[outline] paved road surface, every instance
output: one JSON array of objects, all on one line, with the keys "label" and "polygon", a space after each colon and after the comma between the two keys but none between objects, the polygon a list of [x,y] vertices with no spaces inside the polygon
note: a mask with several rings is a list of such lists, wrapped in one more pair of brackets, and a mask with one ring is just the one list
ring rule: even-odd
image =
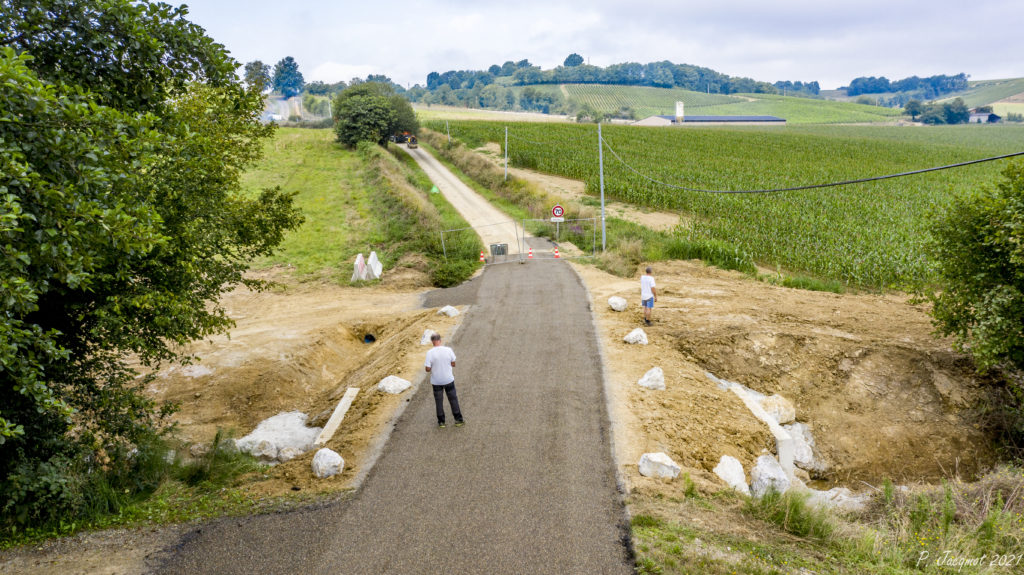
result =
[{"label": "paved road surface", "polygon": [[615,574],[632,572],[624,541],[626,535],[624,511],[616,488],[596,335],[585,291],[577,275],[563,261],[538,261],[489,267],[477,280],[477,300],[451,343],[458,356],[456,382],[467,426],[437,429],[429,385],[421,385],[359,493],[342,503],[288,513],[213,522],[189,534],[161,568],[161,573],[302,573],[360,573]]}]

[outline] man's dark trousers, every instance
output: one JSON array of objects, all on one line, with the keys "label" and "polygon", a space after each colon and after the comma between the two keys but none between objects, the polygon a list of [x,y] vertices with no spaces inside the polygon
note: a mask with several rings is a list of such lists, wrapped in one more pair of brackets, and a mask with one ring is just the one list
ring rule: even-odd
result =
[{"label": "man's dark trousers", "polygon": [[432,385],[436,408],[437,419],[439,424],[445,423],[444,400],[444,395],[447,395],[455,421],[459,422],[463,421],[455,387],[454,381],[446,385]]}]

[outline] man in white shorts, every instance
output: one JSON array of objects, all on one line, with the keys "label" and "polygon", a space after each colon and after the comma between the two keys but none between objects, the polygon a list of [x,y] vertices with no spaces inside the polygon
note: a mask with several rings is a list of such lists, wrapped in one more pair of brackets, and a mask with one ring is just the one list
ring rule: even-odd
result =
[{"label": "man in white shorts", "polygon": [[445,428],[444,395],[447,396],[457,428],[465,424],[460,408],[455,387],[453,370],[456,363],[456,356],[451,348],[441,345],[441,336],[435,332],[431,337],[432,347],[426,355],[425,364],[425,371],[429,373],[435,402],[437,419],[439,428]]},{"label": "man in white shorts", "polygon": [[648,266],[645,271],[645,273],[641,278],[641,302],[644,314],[645,325],[651,325],[651,315],[654,304],[657,300],[655,280],[651,275],[653,269]]}]

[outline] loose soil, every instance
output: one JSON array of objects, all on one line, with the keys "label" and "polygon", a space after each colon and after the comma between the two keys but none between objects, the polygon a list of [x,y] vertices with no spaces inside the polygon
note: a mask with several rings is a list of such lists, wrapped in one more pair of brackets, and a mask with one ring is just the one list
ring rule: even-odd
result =
[{"label": "loose soil", "polygon": [[[719,481],[710,473],[723,454],[738,458],[748,471],[758,456],[774,450],[774,440],[734,394],[719,389],[704,373],[743,384],[764,394],[779,393],[794,403],[798,420],[809,424],[828,469],[815,477],[821,484],[837,484],[860,490],[889,476],[897,483],[934,480],[955,475],[970,479],[996,460],[988,437],[979,427],[979,408],[991,399],[990,390],[965,359],[951,349],[949,341],[935,339],[925,308],[909,304],[903,295],[842,295],[783,288],[694,262],[660,262],[653,267],[659,293],[651,327],[644,326],[639,303],[639,277],[624,280],[583,264],[575,266],[590,290],[603,341],[619,473],[631,484],[657,490],[680,489],[680,482],[668,484],[639,477],[635,466],[643,452],[664,451],[693,475],[713,484]],[[638,379],[655,365],[665,370],[666,391],[649,391],[637,385]],[[648,346],[626,344],[622,338],[636,327],[643,327],[650,341]],[[623,296],[631,304],[626,312],[613,312],[606,301],[612,296]]]}]

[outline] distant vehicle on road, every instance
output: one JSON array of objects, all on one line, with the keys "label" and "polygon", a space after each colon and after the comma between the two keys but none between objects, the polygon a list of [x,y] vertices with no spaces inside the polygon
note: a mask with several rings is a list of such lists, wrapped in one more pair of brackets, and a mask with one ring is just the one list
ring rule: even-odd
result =
[{"label": "distant vehicle on road", "polygon": [[417,148],[418,146],[417,138],[414,136],[409,136],[407,140],[407,146],[410,148]]}]

